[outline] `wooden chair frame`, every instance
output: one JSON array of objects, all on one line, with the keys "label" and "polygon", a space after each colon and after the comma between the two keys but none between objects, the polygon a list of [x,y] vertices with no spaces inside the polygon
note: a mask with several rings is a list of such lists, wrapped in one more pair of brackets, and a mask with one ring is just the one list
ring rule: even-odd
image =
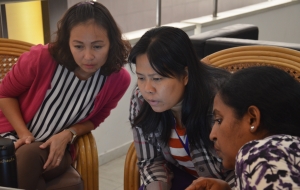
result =
[{"label": "wooden chair frame", "polygon": [[129,148],[126,157],[124,167],[124,190],[138,190],[138,189],[140,186],[140,176],[137,164],[137,157],[135,148],[134,143],[132,143]]},{"label": "wooden chair frame", "polygon": [[[81,176],[83,180],[84,184],[84,190],[99,190],[99,171],[98,154],[95,140],[91,132],[89,133],[79,137],[75,143],[76,156],[76,160],[72,165],[78,172]],[[25,52],[30,50],[30,49],[34,44],[29,43],[17,40],[8,39],[0,38],[0,78],[2,79],[5,75],[17,61],[20,55]]]},{"label": "wooden chair frame", "polygon": [[[234,72],[241,69],[253,66],[273,66],[284,70],[290,74],[296,79],[300,82],[300,52],[295,50],[280,47],[272,46],[258,46],[255,45],[251,46],[243,46],[222,50],[207,56],[201,60],[205,63],[217,67],[223,68],[233,73]],[[132,143],[127,153],[124,169],[124,190],[138,190],[140,183],[140,177],[137,165],[136,151],[133,143]]]},{"label": "wooden chair frame", "polygon": [[234,72],[241,69],[253,66],[273,66],[284,70],[290,74],[296,79],[300,82],[300,52],[298,51],[286,48],[274,46],[262,46],[255,45],[251,46],[243,46],[226,49],[209,55],[201,60],[205,63],[217,67],[223,68],[231,72]]}]

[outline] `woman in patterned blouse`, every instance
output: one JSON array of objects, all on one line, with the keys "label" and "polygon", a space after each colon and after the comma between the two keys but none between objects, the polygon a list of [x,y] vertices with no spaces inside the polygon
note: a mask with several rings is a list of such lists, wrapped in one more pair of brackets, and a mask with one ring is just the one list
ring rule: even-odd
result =
[{"label": "woman in patterned blouse", "polygon": [[[237,190],[259,190],[296,189],[300,189],[300,119],[299,115],[300,111],[300,83],[293,78],[287,73],[282,70],[272,67],[261,66],[263,67],[253,67],[241,70],[232,75],[229,81],[225,83],[215,97],[213,111],[214,119],[214,123],[210,137],[218,154],[222,159],[223,167],[230,169],[235,169],[236,182],[235,186]],[[223,189],[230,189],[226,182],[209,178],[199,178],[186,190],[197,190],[208,189],[212,190]]]}]

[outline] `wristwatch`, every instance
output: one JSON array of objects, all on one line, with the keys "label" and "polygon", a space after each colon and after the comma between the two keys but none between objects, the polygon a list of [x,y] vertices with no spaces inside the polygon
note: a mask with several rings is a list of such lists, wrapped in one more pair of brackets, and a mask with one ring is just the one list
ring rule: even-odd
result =
[{"label": "wristwatch", "polygon": [[69,144],[73,144],[77,137],[77,134],[73,129],[69,128],[68,129],[64,129],[70,131],[72,134],[73,135],[71,140]]}]

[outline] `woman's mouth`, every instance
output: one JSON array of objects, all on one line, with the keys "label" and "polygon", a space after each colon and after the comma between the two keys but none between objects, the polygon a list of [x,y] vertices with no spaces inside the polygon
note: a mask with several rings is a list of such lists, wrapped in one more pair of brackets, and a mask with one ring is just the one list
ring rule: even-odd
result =
[{"label": "woman's mouth", "polygon": [[221,152],[220,149],[215,146],[214,145],[214,149],[217,155],[220,156]]},{"label": "woman's mouth", "polygon": [[155,100],[147,100],[147,101],[150,105],[151,106],[157,106],[159,102]]},{"label": "woman's mouth", "polygon": [[95,67],[95,65],[90,64],[86,64],[84,65],[87,69],[91,69]]}]

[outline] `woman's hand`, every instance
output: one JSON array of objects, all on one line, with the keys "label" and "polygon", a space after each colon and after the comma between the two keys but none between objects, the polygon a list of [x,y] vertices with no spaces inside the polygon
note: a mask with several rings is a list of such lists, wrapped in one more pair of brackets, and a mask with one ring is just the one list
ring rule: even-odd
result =
[{"label": "woman's hand", "polygon": [[49,147],[49,154],[46,162],[43,167],[43,169],[49,170],[59,166],[60,163],[65,153],[66,147],[67,145],[70,141],[71,137],[71,133],[68,131],[63,131],[59,133],[55,135],[54,135],[44,143],[41,146],[40,144],[40,148],[44,149],[48,147]]},{"label": "woman's hand", "polygon": [[188,187],[184,190],[231,190],[231,189],[228,183],[222,180],[213,178],[205,178],[201,177],[193,181],[193,183]]},{"label": "woman's hand", "polygon": [[27,135],[23,136],[20,138],[14,143],[15,149],[17,149],[21,146],[25,144],[29,144],[35,141],[35,138],[31,135]]}]

